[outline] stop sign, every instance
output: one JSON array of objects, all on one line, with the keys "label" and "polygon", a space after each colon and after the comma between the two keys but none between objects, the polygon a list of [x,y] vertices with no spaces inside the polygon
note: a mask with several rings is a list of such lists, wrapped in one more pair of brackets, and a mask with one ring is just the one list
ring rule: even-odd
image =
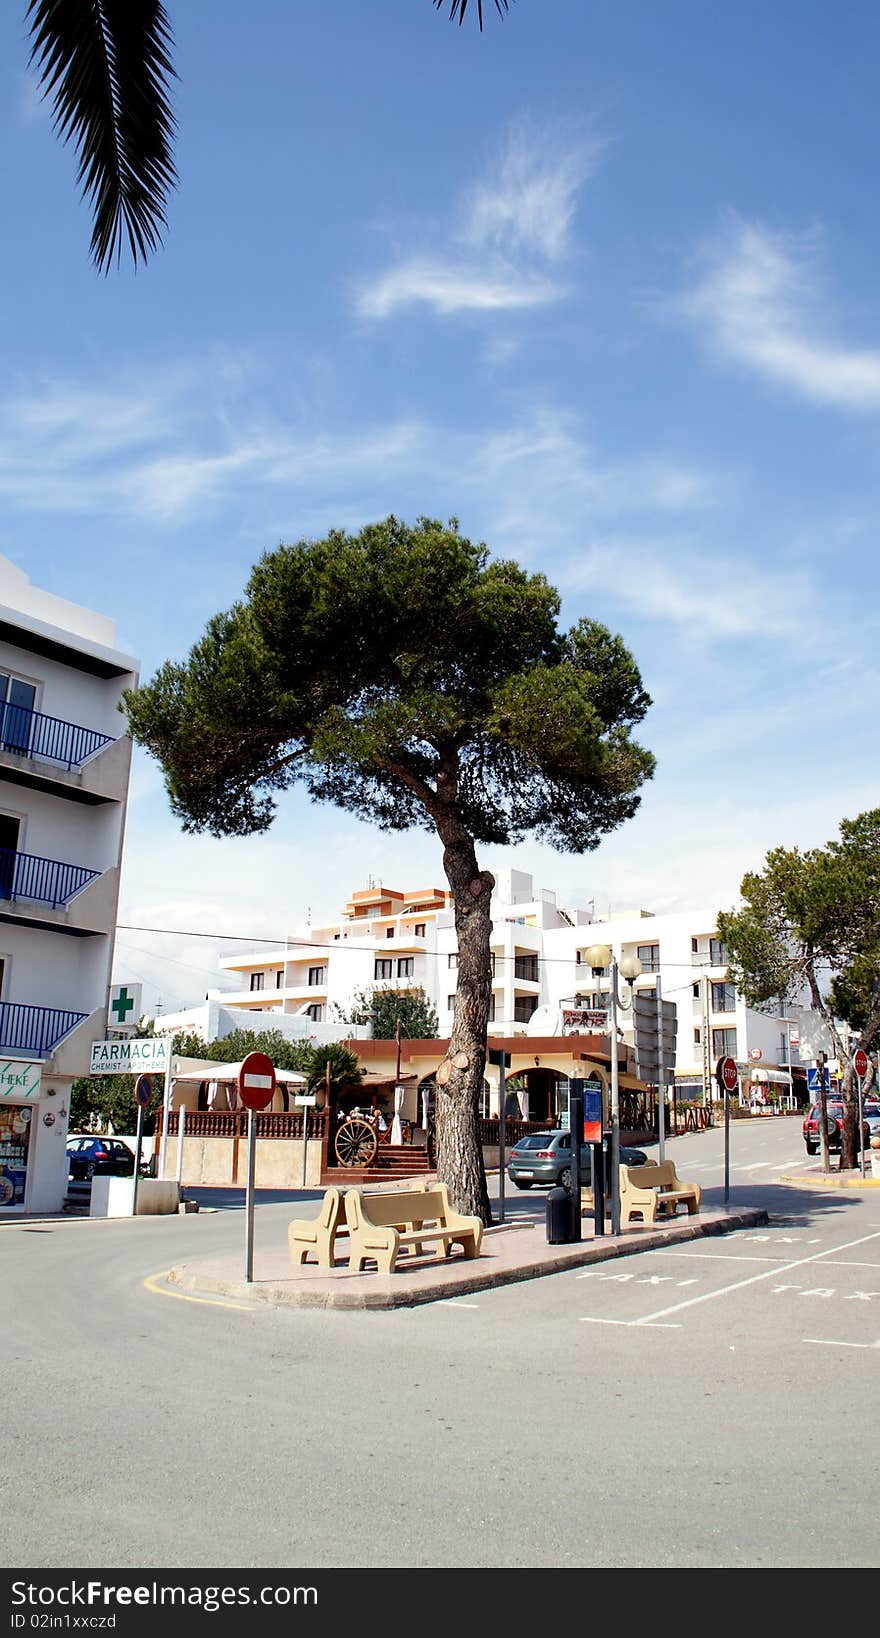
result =
[{"label": "stop sign", "polygon": [[276,1087],[276,1081],[274,1065],[268,1055],[260,1052],[252,1052],[242,1062],[238,1078],[238,1089],[242,1104],[249,1110],[259,1111],[265,1109],[271,1101]]},{"label": "stop sign", "polygon": [[729,1093],[736,1091],[739,1084],[739,1076],[736,1060],[728,1056],[718,1060],[716,1068],[716,1075],[720,1086]]},{"label": "stop sign", "polygon": [[854,1054],[853,1059],[853,1066],[856,1074],[862,1079],[867,1073],[868,1067],[868,1060],[867,1055],[864,1049],[858,1048]]}]

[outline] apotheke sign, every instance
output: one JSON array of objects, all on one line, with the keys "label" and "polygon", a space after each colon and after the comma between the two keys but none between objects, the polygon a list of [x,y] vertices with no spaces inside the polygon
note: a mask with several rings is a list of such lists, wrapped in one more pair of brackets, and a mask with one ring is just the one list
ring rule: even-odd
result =
[{"label": "apotheke sign", "polygon": [[165,1073],[169,1060],[170,1043],[168,1038],[129,1038],[131,1039],[96,1042],[92,1043],[90,1069],[90,1075],[158,1073]]},{"label": "apotheke sign", "polygon": [[0,1060],[0,1098],[39,1100],[41,1081],[41,1064],[34,1062],[23,1062],[19,1060]]}]

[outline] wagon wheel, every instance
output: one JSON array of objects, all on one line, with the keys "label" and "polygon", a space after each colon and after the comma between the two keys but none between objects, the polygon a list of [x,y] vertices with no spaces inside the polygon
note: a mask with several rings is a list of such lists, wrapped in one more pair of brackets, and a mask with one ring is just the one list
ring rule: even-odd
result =
[{"label": "wagon wheel", "polygon": [[340,1126],[335,1135],[334,1144],[337,1160],[343,1167],[368,1166],[375,1160],[378,1148],[378,1134],[374,1125],[362,1117],[349,1117]]}]

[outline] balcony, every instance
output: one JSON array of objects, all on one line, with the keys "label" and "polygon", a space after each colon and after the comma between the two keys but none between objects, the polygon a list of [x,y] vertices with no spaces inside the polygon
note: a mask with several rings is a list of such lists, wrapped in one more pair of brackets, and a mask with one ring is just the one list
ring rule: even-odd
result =
[{"label": "balcony", "polygon": [[70,772],[81,767],[96,753],[112,742],[112,737],[23,707],[6,703],[0,709],[0,749],[5,752],[58,765]]},{"label": "balcony", "polygon": [[67,1036],[90,1015],[84,1012],[5,1002],[0,1004],[0,1050],[32,1058],[45,1058],[50,1056]]},{"label": "balcony", "polygon": [[14,902],[21,899],[56,909],[67,906],[75,896],[100,875],[99,871],[80,866],[0,848],[0,908],[3,900]]},{"label": "balcony", "polygon": [[125,734],[118,738],[25,708],[8,704],[0,706],[0,780],[89,805],[124,802],[127,790],[131,750],[131,739]]}]

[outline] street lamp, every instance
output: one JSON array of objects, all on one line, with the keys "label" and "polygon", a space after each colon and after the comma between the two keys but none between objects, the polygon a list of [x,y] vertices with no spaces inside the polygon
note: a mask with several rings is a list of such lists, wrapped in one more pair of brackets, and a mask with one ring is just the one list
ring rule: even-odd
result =
[{"label": "street lamp", "polygon": [[[617,1009],[628,1010],[632,1004],[632,984],[642,971],[641,961],[634,955],[623,955],[618,965],[610,946],[598,944],[589,947],[585,954],[595,977],[610,966],[611,972],[610,1004],[611,1022],[611,1097],[610,1190],[612,1235],[620,1233],[619,1159],[620,1145],[619,1093],[619,1076],[617,1034]],[[618,997],[618,972],[628,984],[628,994],[623,998]]]}]

